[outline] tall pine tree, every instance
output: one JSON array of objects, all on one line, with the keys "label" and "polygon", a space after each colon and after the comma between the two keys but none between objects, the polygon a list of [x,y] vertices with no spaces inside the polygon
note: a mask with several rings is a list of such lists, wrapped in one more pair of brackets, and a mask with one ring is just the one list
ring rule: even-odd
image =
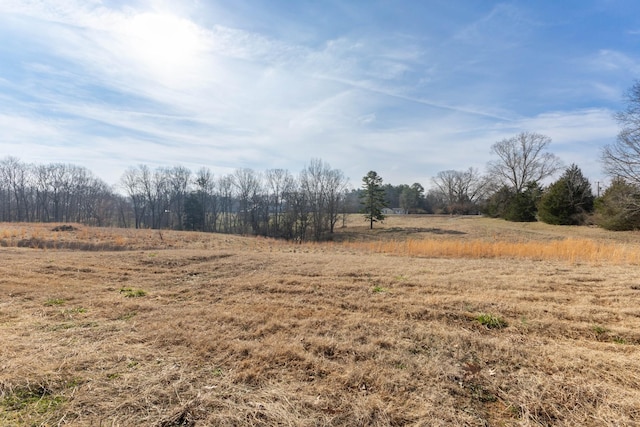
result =
[{"label": "tall pine tree", "polygon": [[388,206],[385,199],[385,191],[382,185],[382,178],[374,171],[370,171],[363,179],[363,190],[361,197],[361,203],[364,205],[362,211],[365,215],[365,219],[370,222],[370,229],[373,229],[374,222],[383,221],[385,217],[382,211],[382,209]]}]

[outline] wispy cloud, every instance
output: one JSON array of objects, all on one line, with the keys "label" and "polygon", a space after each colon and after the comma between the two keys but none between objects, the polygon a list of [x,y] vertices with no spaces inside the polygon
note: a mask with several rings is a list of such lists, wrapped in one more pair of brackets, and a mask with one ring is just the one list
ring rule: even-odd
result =
[{"label": "wispy cloud", "polygon": [[609,49],[603,49],[598,51],[595,55],[590,58],[590,63],[592,67],[608,71],[614,71],[621,70],[633,73],[637,73],[640,72],[640,57],[634,57],[629,54]]},{"label": "wispy cloud", "polygon": [[[617,72],[640,72],[638,56],[614,46],[589,50],[565,61],[583,74],[563,68],[535,43],[541,27],[525,8],[502,2],[491,6],[469,3],[463,14],[441,5],[428,10],[443,14],[452,29],[434,34],[438,16],[422,26],[415,16],[404,15],[414,26],[391,25],[387,5],[372,4],[365,15],[357,13],[359,7],[338,2],[315,8],[308,21],[294,22],[277,1],[268,10],[273,25],[245,3],[144,1],[6,0],[0,3],[0,37],[14,41],[0,46],[0,125],[4,130],[0,140],[0,153],[43,159],[68,159],[99,170],[108,181],[115,182],[126,167],[137,163],[209,166],[222,172],[237,167],[300,169],[311,157],[321,157],[359,182],[359,176],[374,168],[396,183],[427,181],[440,170],[485,166],[492,142],[526,129],[548,134],[565,156],[587,157],[617,133],[610,117],[617,87],[610,77]],[[414,2],[405,3],[406,14],[413,14]],[[374,21],[362,27],[363,15]],[[606,98],[608,105],[589,104]]]}]

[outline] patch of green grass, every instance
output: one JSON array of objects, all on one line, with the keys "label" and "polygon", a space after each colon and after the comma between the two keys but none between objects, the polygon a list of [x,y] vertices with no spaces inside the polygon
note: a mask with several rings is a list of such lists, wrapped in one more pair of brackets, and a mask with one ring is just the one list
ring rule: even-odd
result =
[{"label": "patch of green grass", "polygon": [[80,307],[76,307],[78,308],[67,309],[63,310],[63,314],[75,314],[86,313],[87,311],[87,309]]},{"label": "patch of green grass", "polygon": [[499,329],[504,328],[508,326],[508,324],[505,320],[500,317],[485,313],[478,315],[475,319],[476,321],[490,329]]},{"label": "patch of green grass", "polygon": [[597,335],[601,335],[608,332],[609,330],[606,328],[602,326],[598,325],[594,325],[592,329]]},{"label": "patch of green grass", "polygon": [[617,344],[621,344],[622,345],[627,344],[627,342],[624,338],[617,336],[613,338],[613,342]]},{"label": "patch of green grass", "polygon": [[134,311],[132,312],[128,312],[122,315],[117,319],[119,320],[128,320],[136,316],[138,314]]},{"label": "patch of green grass", "polygon": [[53,332],[70,329],[78,327],[79,328],[94,328],[99,326],[98,322],[93,321],[91,322],[85,322],[81,323],[71,322],[65,322],[54,324],[44,326],[44,329],[48,331]]},{"label": "patch of green grass", "polygon": [[373,287],[372,292],[377,293],[383,293],[388,291],[387,289],[381,286],[377,285]]},{"label": "patch of green grass", "polygon": [[65,300],[61,298],[51,298],[53,299],[49,299],[43,304],[46,306],[50,306],[63,305],[65,302]]},{"label": "patch of green grass", "polygon": [[21,388],[5,395],[0,401],[0,408],[8,412],[22,412],[34,414],[43,414],[47,412],[55,410],[66,401],[64,396],[52,394],[51,390],[44,388],[31,389],[29,388]]},{"label": "patch of green grass", "polygon": [[473,398],[485,403],[497,401],[497,397],[490,391],[487,388],[480,384],[470,384],[470,390]]},{"label": "patch of green grass", "polygon": [[145,291],[141,289],[125,288],[121,288],[120,291],[121,294],[124,294],[124,296],[129,298],[138,297],[142,297],[146,295],[146,291]]},{"label": "patch of green grass", "polygon": [[46,330],[53,332],[70,329],[76,327],[77,325],[76,323],[72,322],[62,322],[64,323],[53,324],[55,325],[50,325],[46,327]]}]

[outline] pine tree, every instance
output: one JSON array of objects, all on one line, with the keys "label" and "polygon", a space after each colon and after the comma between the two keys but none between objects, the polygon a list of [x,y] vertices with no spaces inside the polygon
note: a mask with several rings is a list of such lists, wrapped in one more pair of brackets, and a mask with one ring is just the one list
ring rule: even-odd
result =
[{"label": "pine tree", "polygon": [[585,178],[577,165],[572,164],[565,172],[559,180],[554,183],[546,190],[541,199],[538,208],[538,215],[540,220],[549,224],[562,225],[582,225],[586,220],[586,215],[593,211],[594,203],[594,198],[589,181]]},{"label": "pine tree", "polygon": [[361,195],[361,203],[364,205],[362,211],[365,215],[365,219],[370,222],[370,229],[373,229],[374,222],[383,221],[385,217],[382,211],[387,205],[385,198],[385,191],[382,185],[382,178],[374,171],[370,171],[363,179],[363,191]]}]

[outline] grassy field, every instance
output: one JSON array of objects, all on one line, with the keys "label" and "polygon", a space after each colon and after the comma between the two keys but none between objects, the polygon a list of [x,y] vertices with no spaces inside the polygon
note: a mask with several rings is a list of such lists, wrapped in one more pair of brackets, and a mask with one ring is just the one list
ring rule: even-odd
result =
[{"label": "grassy field", "polygon": [[258,238],[170,231],[102,229],[74,225],[53,230],[56,225],[0,224],[0,425],[5,426],[196,426],[446,426],[623,426],[640,425],[640,233],[610,233],[597,228],[555,227],[537,223],[519,224],[477,217],[392,217],[370,231],[361,216],[352,216],[328,244],[295,244]]}]

